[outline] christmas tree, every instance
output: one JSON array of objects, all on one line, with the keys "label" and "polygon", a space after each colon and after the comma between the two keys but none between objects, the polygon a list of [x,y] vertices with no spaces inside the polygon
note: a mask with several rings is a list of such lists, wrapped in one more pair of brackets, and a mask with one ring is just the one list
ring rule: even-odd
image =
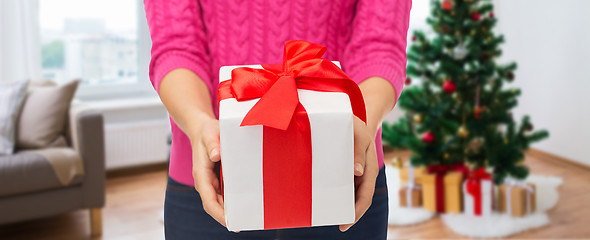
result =
[{"label": "christmas tree", "polygon": [[[426,34],[421,31],[414,32],[408,55],[406,87],[397,104],[407,113],[393,125],[385,123],[383,127],[383,139],[392,148],[406,148],[412,151],[410,161],[413,166],[447,165],[462,162],[473,168],[492,167],[495,184],[500,184],[507,175],[521,180],[528,175],[528,169],[523,164],[525,151],[531,143],[549,137],[546,130],[534,131],[528,116],[524,116],[518,124],[513,118],[512,110],[517,104],[517,98],[521,93],[519,89],[509,88],[504,85],[513,81],[516,63],[501,64],[495,62],[501,53],[499,46],[504,40],[503,36],[494,34],[492,30],[497,21],[494,15],[492,1],[462,0],[432,1],[432,11],[426,22],[433,28],[433,34]],[[411,86],[413,77],[420,79],[421,86]]]}]

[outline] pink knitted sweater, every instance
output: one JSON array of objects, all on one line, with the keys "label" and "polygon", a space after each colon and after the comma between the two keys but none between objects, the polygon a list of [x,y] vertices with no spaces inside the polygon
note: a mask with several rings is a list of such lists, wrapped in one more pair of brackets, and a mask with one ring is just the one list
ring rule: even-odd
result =
[{"label": "pink knitted sweater", "polygon": [[[265,63],[280,63],[282,59],[283,44],[286,40],[299,39],[327,46],[326,59],[340,61],[345,72],[358,84],[369,77],[376,76],[385,78],[393,85],[398,97],[402,90],[405,77],[406,55],[406,41],[411,0],[210,0],[144,0],[146,14],[153,44],[150,68],[150,79],[157,92],[161,81],[169,71],[180,68],[189,69],[199,76],[209,88],[214,110],[217,114],[216,94],[219,68],[226,65],[260,64]],[[188,185],[194,185],[192,174],[191,145],[187,137],[171,119],[173,137],[169,173],[170,177],[179,182]],[[381,130],[375,138],[380,166],[384,166],[381,139]]]}]

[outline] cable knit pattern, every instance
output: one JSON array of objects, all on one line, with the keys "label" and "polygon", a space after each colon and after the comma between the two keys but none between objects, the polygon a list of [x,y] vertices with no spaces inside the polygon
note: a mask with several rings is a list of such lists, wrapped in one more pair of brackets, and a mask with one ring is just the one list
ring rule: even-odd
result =
[{"label": "cable knit pattern", "polygon": [[[406,53],[406,38],[411,4],[411,0],[214,0],[144,0],[146,14],[152,39],[152,57],[150,65],[150,79],[157,92],[163,77],[172,70],[180,68],[191,70],[201,78],[209,88],[214,109],[217,115],[216,92],[220,67],[226,65],[273,63],[281,63],[284,42],[288,40],[299,39],[321,44],[328,48],[324,58],[340,61],[344,70],[357,84],[372,76],[382,77],[390,82],[394,88],[398,97],[402,90],[405,77]],[[170,176],[178,182],[188,185],[193,185],[190,141],[171,119],[173,138],[170,166]],[[376,141],[380,166],[384,165],[379,131]]]}]

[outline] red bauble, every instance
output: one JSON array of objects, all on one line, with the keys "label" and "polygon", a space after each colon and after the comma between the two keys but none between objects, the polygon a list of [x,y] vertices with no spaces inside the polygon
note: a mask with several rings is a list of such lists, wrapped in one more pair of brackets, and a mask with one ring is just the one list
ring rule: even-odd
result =
[{"label": "red bauble", "polygon": [[435,137],[433,133],[431,132],[426,132],[422,137],[422,141],[425,143],[433,143],[435,141]]},{"label": "red bauble", "polygon": [[493,12],[490,12],[489,15],[490,18],[494,18],[494,16],[495,16]]},{"label": "red bauble", "polygon": [[481,17],[479,13],[475,12],[477,13],[473,13],[471,16],[471,19],[475,21],[479,21]]},{"label": "red bauble", "polygon": [[456,85],[453,81],[449,80],[446,80],[443,84],[443,90],[447,93],[453,93],[456,89]]},{"label": "red bauble", "polygon": [[411,77],[410,79],[409,77],[405,79],[405,83],[406,85],[410,85],[411,83]]},{"label": "red bauble", "polygon": [[481,119],[481,114],[484,110],[484,108],[479,106],[477,106],[476,108],[475,106],[473,113],[475,118],[477,119]]},{"label": "red bauble", "polygon": [[446,1],[442,1],[441,7],[443,8],[441,9],[447,10],[451,10],[452,6],[452,2],[450,1],[444,0]]},{"label": "red bauble", "polygon": [[411,40],[414,41],[416,40],[416,37],[414,36],[412,36]]}]

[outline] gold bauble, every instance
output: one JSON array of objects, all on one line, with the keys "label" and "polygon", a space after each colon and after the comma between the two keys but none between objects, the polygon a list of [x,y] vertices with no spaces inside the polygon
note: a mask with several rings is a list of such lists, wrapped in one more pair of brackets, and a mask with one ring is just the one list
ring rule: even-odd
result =
[{"label": "gold bauble", "polygon": [[461,125],[463,126],[460,126],[457,132],[457,135],[461,138],[467,138],[469,135],[469,131],[468,131],[466,126],[465,125]]},{"label": "gold bauble", "polygon": [[474,29],[473,28],[470,32],[471,35],[475,35],[476,34],[476,30]]},{"label": "gold bauble", "polygon": [[456,101],[461,101],[461,97],[458,92],[456,92],[452,94],[452,98]]},{"label": "gold bauble", "polygon": [[413,119],[415,123],[422,123],[423,119],[423,115],[421,114],[417,114],[413,116]]},{"label": "gold bauble", "polygon": [[443,156],[444,159],[446,160],[450,158],[450,154],[448,153],[444,153]]}]

